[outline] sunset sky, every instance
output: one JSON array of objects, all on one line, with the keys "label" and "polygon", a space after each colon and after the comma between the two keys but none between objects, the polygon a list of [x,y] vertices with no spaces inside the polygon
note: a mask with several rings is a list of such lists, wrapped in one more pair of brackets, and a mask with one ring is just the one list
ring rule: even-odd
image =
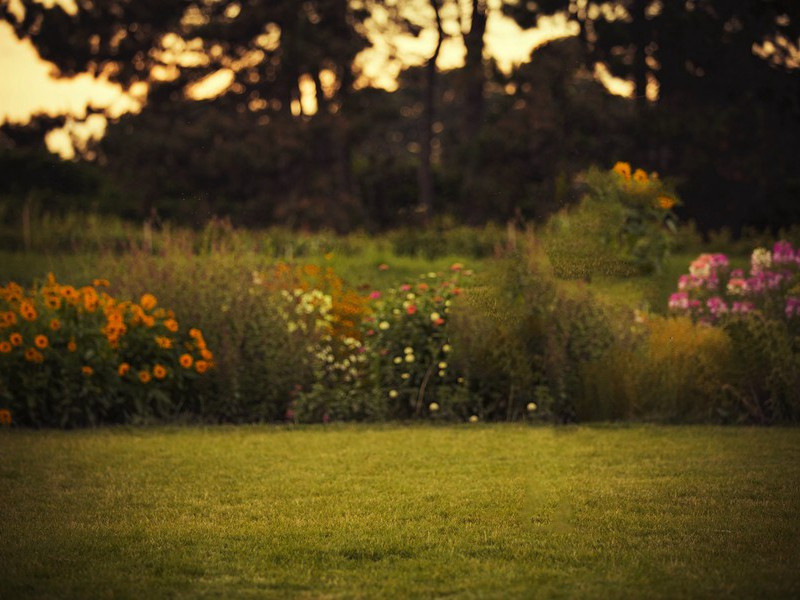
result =
[{"label": "sunset sky", "polygon": [[[107,121],[100,115],[93,115],[86,121],[87,105],[106,109],[111,118],[139,109],[146,97],[146,86],[124,91],[119,85],[84,74],[71,79],[58,79],[53,65],[42,61],[31,42],[18,40],[9,24],[2,22],[0,28],[0,121],[25,122],[33,113],[44,112],[52,115],[65,114],[76,117],[66,128],[79,138],[102,135]],[[355,63],[361,72],[360,84],[394,89],[397,75],[404,66],[422,63],[431,52],[435,43],[435,30],[424,30],[418,38],[407,36],[390,38],[376,33],[370,36],[374,47],[362,52]],[[523,31],[511,19],[504,17],[494,4],[491,10],[486,33],[486,52],[498,61],[499,66],[505,70],[528,59],[532,49],[550,39],[575,34],[574,28],[562,17],[544,20],[539,28]],[[441,69],[455,68],[463,64],[464,50],[454,18],[444,21],[448,38],[443,45],[438,64]],[[230,81],[230,74],[220,71],[192,91],[195,96],[209,97],[223,92]],[[50,148],[65,157],[74,155],[69,132],[60,130],[52,133],[47,141]],[[305,112],[312,112],[316,105],[312,86],[300,86],[304,91],[303,105]],[[616,93],[626,94],[628,82],[606,81],[607,85]],[[389,60],[392,46],[400,60]],[[46,3],[57,0],[42,0]]]}]

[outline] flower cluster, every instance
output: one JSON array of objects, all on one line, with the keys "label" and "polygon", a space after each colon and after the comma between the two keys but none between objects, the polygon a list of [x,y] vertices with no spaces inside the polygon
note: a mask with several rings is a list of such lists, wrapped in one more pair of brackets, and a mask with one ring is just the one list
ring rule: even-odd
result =
[{"label": "flower cluster", "polygon": [[682,275],[678,281],[678,290],[669,297],[669,309],[673,314],[690,316],[697,322],[716,323],[727,314],[741,314],[758,311],[769,318],[793,320],[800,315],[800,250],[795,250],[789,242],[779,241],[774,244],[772,251],[762,248],[755,249],[751,256],[749,273],[737,268],[732,268],[728,259],[724,254],[703,254],[691,263],[688,274]]},{"label": "flower cluster", "polygon": [[[20,421],[32,424],[54,424],[53,419],[98,421],[119,417],[133,405],[143,406],[152,389],[186,389],[191,380],[213,368],[214,358],[199,329],[191,328],[184,335],[173,312],[160,307],[152,294],[144,294],[139,302],[119,301],[107,293],[108,282],[100,279],[80,288],[59,284],[51,273],[42,285],[26,290],[12,282],[0,289],[0,401],[9,405],[9,409],[22,414]],[[93,396],[100,405],[97,410],[79,417],[71,413],[81,411],[71,403],[88,396]],[[88,403],[83,402],[82,410],[88,410]]]},{"label": "flower cluster", "polygon": [[451,303],[461,292],[458,282],[460,277],[471,275],[471,271],[464,270],[463,265],[456,263],[451,268],[450,276],[432,272],[421,276],[416,285],[408,283],[382,293],[376,291],[371,294],[373,314],[364,321],[364,343],[369,356],[375,363],[380,374],[379,388],[395,405],[400,416],[420,415],[424,409],[435,414],[441,408],[438,402],[427,402],[425,398],[435,398],[437,387],[462,383],[464,379],[451,372],[448,362],[451,347],[448,341],[447,326]]},{"label": "flower cluster", "polygon": [[[363,295],[348,287],[342,279],[335,274],[332,268],[310,264],[293,266],[285,263],[279,263],[268,273],[253,272],[253,284],[281,293],[288,306],[284,307],[300,331],[312,332],[316,329],[328,329],[331,336],[335,338],[351,337],[360,339],[360,323],[367,311],[367,300]],[[311,315],[321,316],[324,323],[309,322]]]}]

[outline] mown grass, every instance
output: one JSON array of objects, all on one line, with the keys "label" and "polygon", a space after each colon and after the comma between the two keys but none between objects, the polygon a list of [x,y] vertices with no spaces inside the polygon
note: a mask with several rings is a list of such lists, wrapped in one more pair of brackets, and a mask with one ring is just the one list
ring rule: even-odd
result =
[{"label": "mown grass", "polygon": [[326,597],[647,597],[798,597],[800,587],[800,429],[629,426],[545,428],[524,426],[393,426],[157,428],[62,432],[0,431],[0,596],[9,598]]}]

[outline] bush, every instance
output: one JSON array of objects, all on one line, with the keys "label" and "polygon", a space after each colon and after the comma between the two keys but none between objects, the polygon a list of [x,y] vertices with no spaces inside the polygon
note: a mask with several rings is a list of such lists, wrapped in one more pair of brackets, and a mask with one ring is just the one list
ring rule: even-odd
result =
[{"label": "bush", "polygon": [[187,319],[201,327],[210,346],[216,350],[216,367],[192,399],[190,408],[192,413],[210,421],[255,422],[283,419],[296,385],[306,385],[313,375],[298,358],[303,356],[304,346],[288,333],[278,310],[278,300],[273,292],[253,282],[253,272],[267,270],[268,262],[256,254],[219,252],[197,257],[189,250],[170,248],[159,257],[133,252],[121,258],[107,256],[98,266],[114,275],[115,287],[121,294],[136,295],[150,289]]},{"label": "bush", "polygon": [[175,416],[196,391],[198,380],[215,367],[214,358],[199,329],[180,327],[173,311],[158,307],[156,296],[145,293],[139,302],[119,301],[103,290],[109,284],[101,279],[80,288],[59,284],[51,274],[42,285],[26,290],[12,282],[0,291],[0,401],[19,423],[27,425],[69,427],[110,422],[132,422],[150,418]]},{"label": "bush", "polygon": [[728,420],[738,416],[729,404],[726,390],[733,374],[732,360],[733,352],[732,342],[725,331],[695,323],[685,318],[642,317],[634,327],[635,337],[632,343],[616,348],[601,359],[587,365],[584,371],[584,382],[587,405],[595,408],[595,414],[600,418],[622,419],[626,418],[651,419],[662,421],[713,421]]},{"label": "bush", "polygon": [[449,366],[449,355],[452,349],[449,338],[451,304],[461,293],[458,280],[462,274],[462,266],[456,263],[452,268],[451,277],[446,278],[440,273],[432,272],[422,276],[417,284],[406,284],[381,292],[373,292],[372,314],[365,323],[364,344],[375,393],[386,399],[390,418],[402,418],[417,417],[433,413],[451,414],[455,407],[445,402],[440,394],[445,388],[463,385],[463,377]]},{"label": "bush", "polygon": [[686,315],[696,322],[720,326],[731,338],[736,367],[727,389],[735,401],[736,412],[758,423],[800,419],[800,283],[800,253],[789,242],[779,241],[769,250],[758,248],[753,251],[748,274],[742,269],[732,269],[725,254],[703,254],[691,263],[688,274],[682,275],[678,282],[678,291],[670,296],[669,307],[673,314]]},{"label": "bush", "polygon": [[628,276],[644,272],[658,271],[671,248],[676,227],[677,218],[672,208],[679,203],[673,190],[653,173],[649,175],[639,168],[632,174],[628,163],[617,163],[609,173],[592,168],[580,179],[585,191],[579,204],[554,215],[545,227],[545,245],[557,276],[567,278],[589,278],[594,274]]}]

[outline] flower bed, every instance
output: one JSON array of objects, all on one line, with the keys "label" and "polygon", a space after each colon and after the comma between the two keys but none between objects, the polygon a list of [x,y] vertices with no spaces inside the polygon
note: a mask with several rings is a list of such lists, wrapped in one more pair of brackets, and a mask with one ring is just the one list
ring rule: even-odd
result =
[{"label": "flower bed", "polygon": [[183,399],[192,392],[193,383],[214,367],[214,358],[198,328],[181,328],[173,312],[159,306],[155,296],[145,293],[138,302],[117,300],[105,291],[109,284],[103,279],[81,288],[59,284],[51,274],[42,284],[27,290],[12,282],[0,290],[0,405],[24,425],[67,427],[108,422],[128,422],[155,416],[169,416],[178,410]]}]

